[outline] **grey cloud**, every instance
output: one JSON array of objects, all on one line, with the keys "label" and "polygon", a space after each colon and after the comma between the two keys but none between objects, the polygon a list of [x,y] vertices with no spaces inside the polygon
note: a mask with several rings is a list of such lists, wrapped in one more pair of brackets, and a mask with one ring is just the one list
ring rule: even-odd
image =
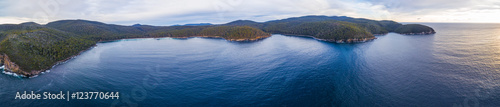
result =
[{"label": "grey cloud", "polygon": [[467,6],[475,3],[472,1],[478,1],[476,0],[459,0],[461,1],[453,0],[366,0],[374,4],[378,4],[383,5],[392,10],[393,11],[412,11],[426,9],[442,9],[457,8]]},{"label": "grey cloud", "polygon": [[[406,19],[413,19],[410,17],[419,17],[429,15],[440,15],[444,12],[452,11],[460,11],[460,9],[477,10],[499,10],[500,6],[500,2],[493,0],[462,0],[458,2],[455,0],[421,0],[417,1],[411,0],[311,0],[130,0],[126,1],[122,0],[2,0],[0,3],[0,19],[12,18],[16,18],[16,20],[31,21],[42,23],[50,21],[66,19],[83,19],[100,21],[108,23],[123,24],[129,24],[140,23],[156,25],[165,25],[208,22],[209,23],[223,23],[240,19],[246,19],[258,21],[265,21],[277,19],[307,15],[332,15],[379,19],[379,20]],[[45,18],[47,20],[40,20]]]}]

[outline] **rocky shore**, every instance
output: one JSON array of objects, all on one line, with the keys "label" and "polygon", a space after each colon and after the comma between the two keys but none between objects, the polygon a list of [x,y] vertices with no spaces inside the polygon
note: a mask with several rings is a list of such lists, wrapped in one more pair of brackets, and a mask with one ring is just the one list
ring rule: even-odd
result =
[{"label": "rocky shore", "polygon": [[337,43],[355,43],[366,42],[371,40],[378,39],[375,37],[361,38],[357,39],[359,38],[345,39],[336,40],[334,39],[322,39],[307,35],[298,35],[288,34],[284,34],[282,35],[291,36],[307,37],[322,41]]},{"label": "rocky shore", "polygon": [[334,40],[327,40],[325,41],[329,41],[337,43],[351,43],[366,42],[377,38],[375,37],[371,37],[373,38],[362,38],[360,39],[356,38],[352,39],[348,39]]},{"label": "rocky shore", "polygon": [[267,36],[258,36],[254,38],[250,38],[240,39],[227,39],[225,40],[232,41],[242,42],[245,41],[254,41],[264,39],[271,36],[271,35]]},{"label": "rocky shore", "polygon": [[434,31],[428,31],[426,32],[412,33],[401,33],[399,34],[408,35],[428,35],[437,33]]},{"label": "rocky shore", "polygon": [[238,39],[224,38],[220,36],[193,36],[177,37],[166,37],[169,38],[178,38],[183,39],[196,37],[207,38],[220,38],[230,41],[242,42],[245,41],[254,41],[264,39],[269,37],[272,35],[264,35],[262,36],[258,36],[254,38],[250,38]]},{"label": "rocky shore", "polygon": [[95,47],[95,45],[85,50],[80,51],[78,54],[74,55],[63,60],[57,62],[52,66],[48,68],[40,70],[33,70],[29,72],[27,71],[22,70],[21,67],[16,64],[9,59],[8,55],[4,54],[0,54],[0,64],[3,65],[4,65],[4,72],[15,73],[15,74],[23,77],[27,77],[27,78],[36,76],[43,72],[45,72],[50,69],[56,65],[57,65],[75,57],[79,55],[83,52],[88,50],[94,47]]}]

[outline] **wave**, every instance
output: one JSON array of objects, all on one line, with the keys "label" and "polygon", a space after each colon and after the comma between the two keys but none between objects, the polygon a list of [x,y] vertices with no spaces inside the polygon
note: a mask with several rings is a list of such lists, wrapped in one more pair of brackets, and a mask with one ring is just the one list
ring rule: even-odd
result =
[{"label": "wave", "polygon": [[36,93],[43,91],[41,90],[47,89],[47,88],[52,86],[53,82],[53,80],[52,80],[46,85],[45,85],[36,91],[34,92],[38,92]]},{"label": "wave", "polygon": [[43,72],[40,73],[43,74],[51,72],[49,71],[51,70],[47,70]]},{"label": "wave", "polygon": [[27,77],[23,75],[19,75],[15,73],[6,71],[4,70],[2,70],[2,73],[9,75],[11,75],[15,77]]},{"label": "wave", "polygon": [[[26,76],[17,74],[17,73],[7,71],[4,69],[2,69],[2,73],[16,77],[23,78],[27,77]],[[38,75],[35,75],[27,78],[33,78],[37,77],[42,74],[49,73],[50,71],[51,70],[47,70],[42,72]]]},{"label": "wave", "polygon": [[39,76],[40,75],[36,75],[29,77],[30,78],[34,78]]}]

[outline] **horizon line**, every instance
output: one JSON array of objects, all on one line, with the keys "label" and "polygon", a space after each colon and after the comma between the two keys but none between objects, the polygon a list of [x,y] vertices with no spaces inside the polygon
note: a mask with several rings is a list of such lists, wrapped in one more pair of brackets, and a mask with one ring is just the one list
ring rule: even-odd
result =
[{"label": "horizon line", "polygon": [[[125,26],[131,26],[136,24],[154,26],[176,26],[180,25],[183,26],[187,24],[208,24],[217,25],[226,24],[234,21],[243,20],[248,20],[260,23],[262,23],[269,22],[267,21],[261,22],[256,21],[248,19],[239,19],[231,21],[224,23],[212,23],[208,22],[192,23],[175,24],[167,25],[153,25],[137,23],[133,24],[118,24],[105,22],[93,20],[81,19],[60,19],[62,20],[57,20],[51,21],[47,23],[43,24],[32,21],[29,21],[17,23],[0,23],[0,25],[15,24],[29,23],[31,22],[42,25],[45,25],[52,22],[67,20],[78,20],[93,21],[108,24],[118,25]],[[442,23],[459,24],[500,24],[500,22],[431,22],[433,21],[425,22],[402,22],[394,21],[398,23],[404,24],[409,23]],[[383,21],[388,19],[380,20],[370,19],[368,20]],[[308,16],[315,16],[313,15],[305,15]],[[359,18],[351,17],[352,18],[358,19]],[[297,18],[295,17],[288,17],[291,18]],[[274,19],[277,20],[283,20],[281,19]],[[387,20],[389,21],[393,21],[395,20]],[[304,16],[298,16],[301,17],[306,17]],[[367,18],[361,18],[364,19],[369,19]],[[273,21],[274,20],[269,20],[269,21]],[[333,16],[329,16],[327,17],[331,17]],[[341,17],[343,16],[339,16],[337,17]],[[283,19],[287,19],[289,18],[285,18]],[[347,15],[346,17],[348,17]]]}]

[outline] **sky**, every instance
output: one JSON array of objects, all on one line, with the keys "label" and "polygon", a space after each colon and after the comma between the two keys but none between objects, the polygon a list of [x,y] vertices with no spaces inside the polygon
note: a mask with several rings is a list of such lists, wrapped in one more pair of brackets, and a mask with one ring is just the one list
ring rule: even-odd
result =
[{"label": "sky", "polygon": [[345,16],[378,20],[393,20],[399,22],[441,22],[464,23],[500,23],[500,0],[0,0],[0,24],[16,24],[24,22],[33,22],[44,24],[52,21],[70,19],[80,19],[98,21],[106,23],[124,25],[140,24],[153,25],[169,25],[199,23],[207,23],[220,24],[230,22],[236,20],[253,20],[258,22],[310,15]]}]

